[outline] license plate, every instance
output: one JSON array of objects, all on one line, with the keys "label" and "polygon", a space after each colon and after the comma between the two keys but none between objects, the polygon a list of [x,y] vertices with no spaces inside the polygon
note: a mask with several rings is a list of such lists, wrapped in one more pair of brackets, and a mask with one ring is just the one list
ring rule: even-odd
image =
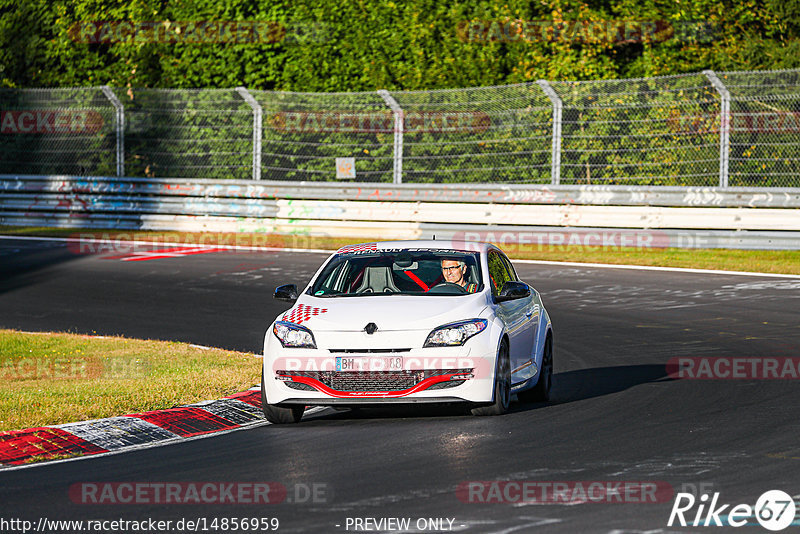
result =
[{"label": "license plate", "polygon": [[398,371],[403,370],[403,365],[404,361],[402,356],[381,357],[368,357],[361,356],[357,357],[335,357],[336,371],[373,371],[377,372],[384,371]]}]

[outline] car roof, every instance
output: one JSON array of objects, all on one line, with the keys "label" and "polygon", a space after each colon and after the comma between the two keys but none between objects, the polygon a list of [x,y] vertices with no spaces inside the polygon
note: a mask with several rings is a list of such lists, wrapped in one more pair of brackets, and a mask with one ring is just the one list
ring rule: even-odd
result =
[{"label": "car roof", "polygon": [[415,248],[425,249],[446,250],[451,250],[471,252],[479,252],[484,255],[490,248],[496,248],[488,243],[449,239],[442,239],[440,240],[404,240],[372,242],[349,245],[340,248],[336,253],[342,253],[362,251]]}]

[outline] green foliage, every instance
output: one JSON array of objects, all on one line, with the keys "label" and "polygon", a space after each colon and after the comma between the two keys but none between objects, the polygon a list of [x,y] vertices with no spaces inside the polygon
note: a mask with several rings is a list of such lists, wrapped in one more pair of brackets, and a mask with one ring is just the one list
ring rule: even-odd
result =
[{"label": "green foliage", "polygon": [[[504,84],[544,79],[575,80],[654,76],[707,70],[737,70],[791,68],[800,67],[800,4],[778,0],[614,1],[545,0],[541,2],[472,0],[448,3],[431,0],[334,2],[318,0],[277,1],[217,0],[164,1],[160,0],[109,1],[91,0],[0,0],[0,85],[8,87],[58,87],[107,84],[124,87],[232,87],[241,85],[260,90],[319,91],[369,91],[377,89],[427,89]],[[127,41],[87,43],[76,37],[81,24],[95,21],[133,22],[254,21],[273,24],[274,34],[263,42],[141,42]],[[631,25],[637,21],[656,24],[657,32],[641,38],[598,38],[614,24]],[[536,32],[535,23],[522,39],[512,30],[521,26],[514,21],[542,21],[547,28],[562,21],[570,22],[557,38]]]},{"label": "green foliage", "polygon": [[[335,157],[355,157],[358,180],[382,182],[392,181],[393,123],[385,103],[374,90],[391,89],[412,124],[414,113],[439,122],[430,128],[405,128],[403,168],[405,182],[511,182],[546,183],[550,182],[552,106],[534,80],[549,79],[564,102],[560,182],[567,184],[715,185],[719,178],[720,97],[701,74],[666,79],[653,77],[711,70],[721,71],[800,68],[800,4],[781,0],[543,0],[539,2],[471,0],[446,3],[433,0],[330,2],[319,0],[131,0],[0,0],[0,88],[93,86],[87,90],[20,91],[0,90],[0,110],[27,110],[93,110],[102,124],[88,135],[39,133],[0,136],[0,172],[113,174],[116,119],[99,86],[110,85],[125,107],[125,163],[128,176],[250,178],[252,165],[252,109],[231,88],[245,85],[264,109],[261,164],[265,180],[332,180]],[[766,186],[795,185],[800,168],[796,141],[800,125],[775,129],[774,123],[799,120],[798,74],[760,74],[752,79],[735,74],[725,81],[734,96],[734,118],[748,123],[731,134],[731,185]],[[388,126],[361,130],[320,124],[298,129],[290,121],[319,121],[326,114],[386,122]],[[475,118],[475,122],[448,127],[446,114]],[[574,84],[575,80],[611,80],[642,77],[647,80]],[[414,91],[465,87],[475,88],[431,93]],[[132,22],[139,30],[135,38],[123,31]],[[183,90],[192,88],[219,89],[203,92]]]}]

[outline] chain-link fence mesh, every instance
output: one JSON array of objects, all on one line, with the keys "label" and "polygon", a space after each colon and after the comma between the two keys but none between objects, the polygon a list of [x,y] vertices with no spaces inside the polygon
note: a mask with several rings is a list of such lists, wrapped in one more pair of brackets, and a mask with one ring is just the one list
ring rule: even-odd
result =
[{"label": "chain-link fence mesh", "polygon": [[537,84],[432,91],[391,92],[404,113],[403,158],[403,182],[500,183],[520,182],[537,183],[550,182],[552,110],[549,100]]},{"label": "chain-link fence mesh", "polygon": [[250,91],[263,110],[263,128],[261,162],[263,178],[268,180],[327,181],[336,177],[335,158],[354,157],[356,165],[356,175],[359,181],[392,182],[393,154],[393,120],[391,112],[382,98],[376,92],[356,93],[297,93],[262,91]]},{"label": "chain-link fence mesh", "polygon": [[800,186],[800,70],[790,71],[756,72],[737,72],[721,73],[719,77],[731,94],[729,186],[770,186],[775,187]]},{"label": "chain-link fence mesh", "polygon": [[115,175],[116,163],[115,108],[100,88],[65,88],[61,89],[0,89],[0,173],[32,174]]},{"label": "chain-link fence mesh", "polygon": [[[135,177],[169,177],[298,181],[336,181],[336,158],[354,158],[357,182],[393,183],[544,183],[610,185],[742,186],[800,187],[800,70],[751,72],[701,73],[654,78],[574,82],[539,82],[505,86],[442,90],[347,93],[294,93],[235,89],[201,90],[107,89],[98,88],[1,90],[2,132],[0,139],[0,173],[110,175],[117,173]],[[113,97],[124,107],[124,128],[118,128]]]},{"label": "chain-link fence mesh", "polygon": [[193,90],[113,89],[125,108],[125,168],[127,176],[212,178],[219,179],[250,179],[252,175],[253,110],[234,89],[207,90]]},{"label": "chain-link fence mesh", "polygon": [[706,76],[702,74],[643,79],[586,82],[555,82],[551,84],[563,103],[561,184],[689,185],[716,185],[719,180],[719,133],[713,124],[720,111],[720,98]]}]

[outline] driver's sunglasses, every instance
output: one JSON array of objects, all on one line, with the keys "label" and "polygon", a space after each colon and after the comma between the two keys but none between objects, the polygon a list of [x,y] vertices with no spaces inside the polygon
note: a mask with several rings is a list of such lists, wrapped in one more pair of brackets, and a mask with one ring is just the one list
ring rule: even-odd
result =
[{"label": "driver's sunglasses", "polygon": [[458,269],[462,266],[458,265],[454,265],[456,266],[444,267],[442,267],[442,271],[447,272],[451,272],[455,269]]}]

